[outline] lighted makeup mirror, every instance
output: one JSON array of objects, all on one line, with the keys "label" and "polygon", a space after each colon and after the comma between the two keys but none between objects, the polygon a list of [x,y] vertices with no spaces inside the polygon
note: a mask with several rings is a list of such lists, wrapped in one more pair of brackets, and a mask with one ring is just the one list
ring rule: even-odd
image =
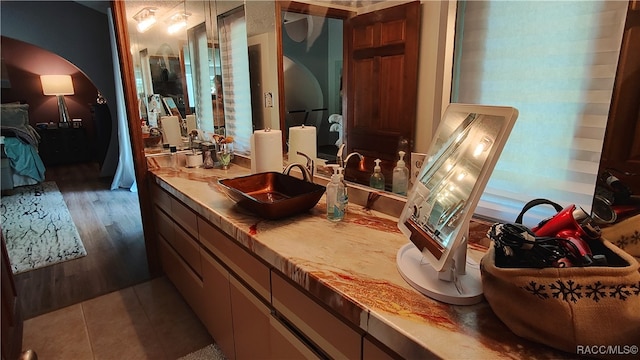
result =
[{"label": "lighted makeup mirror", "polygon": [[482,301],[482,287],[478,263],[467,257],[467,247],[469,222],[518,115],[517,108],[460,104],[450,104],[444,114],[427,155],[427,159],[410,193],[406,204],[398,220],[398,228],[412,241],[399,250],[397,256],[397,266],[400,273],[407,282],[423,294],[440,301],[458,305],[469,305]]}]

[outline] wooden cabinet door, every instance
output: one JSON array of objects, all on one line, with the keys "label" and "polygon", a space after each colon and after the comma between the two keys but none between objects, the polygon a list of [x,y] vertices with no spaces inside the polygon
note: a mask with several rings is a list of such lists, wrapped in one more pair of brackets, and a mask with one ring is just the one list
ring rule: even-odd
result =
[{"label": "wooden cabinet door", "polygon": [[231,276],[230,281],[233,322],[233,331],[237,360],[270,359],[313,359],[318,357],[310,350],[285,327],[276,320],[271,314],[270,308],[261,301],[238,280]]},{"label": "wooden cabinet door", "polygon": [[200,317],[203,311],[202,306],[202,281],[194,271],[164,238],[160,237],[158,247],[161,265],[164,272],[196,314]]},{"label": "wooden cabinet door", "polygon": [[361,359],[361,353],[362,335],[344,322],[325,309],[303,291],[293,285],[282,275],[272,272],[272,303],[274,308],[295,327],[300,330],[309,341],[314,344],[330,357],[337,359]]},{"label": "wooden cabinet door", "polygon": [[210,255],[203,250],[201,256],[203,283],[203,313],[201,319],[204,324],[215,341],[229,360],[233,360],[236,358],[235,353],[232,318],[231,307],[231,299],[229,283],[229,272]]},{"label": "wooden cabinet door", "polygon": [[[346,58],[346,122],[346,140],[348,152],[357,151],[367,158],[365,169],[360,170],[355,166],[347,167],[346,179],[358,178],[362,181],[368,181],[374,160],[379,157],[383,162],[381,167],[391,169],[397,160],[398,145],[401,139],[413,141],[416,117],[420,11],[420,2],[412,2],[357,16],[347,20],[345,30]],[[409,144],[405,152],[410,153],[412,144]],[[390,181],[392,176],[384,175]]]}]

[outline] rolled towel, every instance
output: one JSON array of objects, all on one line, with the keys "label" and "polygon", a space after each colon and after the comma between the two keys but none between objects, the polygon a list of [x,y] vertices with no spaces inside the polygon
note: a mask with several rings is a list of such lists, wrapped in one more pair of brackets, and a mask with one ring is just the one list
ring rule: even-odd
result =
[{"label": "rolled towel", "polygon": [[342,125],[342,119],[343,119],[342,115],[338,114],[333,114],[329,116],[328,121],[329,123],[333,124],[335,124],[333,123]]}]

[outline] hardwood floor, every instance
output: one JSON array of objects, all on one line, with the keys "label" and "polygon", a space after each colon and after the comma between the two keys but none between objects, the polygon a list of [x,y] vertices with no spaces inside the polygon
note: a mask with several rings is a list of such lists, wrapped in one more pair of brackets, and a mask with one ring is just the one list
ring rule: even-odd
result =
[{"label": "hardwood floor", "polygon": [[22,307],[23,318],[27,319],[146,281],[150,279],[147,264],[138,197],[137,193],[133,193],[125,189],[110,190],[111,178],[100,178],[98,163],[85,163],[46,168],[46,181],[55,181],[63,196],[87,252],[88,256],[20,274],[15,276],[16,287]]}]

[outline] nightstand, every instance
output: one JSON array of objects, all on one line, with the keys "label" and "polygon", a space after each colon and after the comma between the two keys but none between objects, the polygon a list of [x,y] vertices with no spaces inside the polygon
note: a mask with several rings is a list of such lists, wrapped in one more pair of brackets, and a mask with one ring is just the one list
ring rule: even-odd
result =
[{"label": "nightstand", "polygon": [[58,128],[56,129],[39,129],[37,130],[41,137],[40,143],[38,148],[40,156],[45,166],[85,162],[91,161],[92,155],[86,131],[84,128]]}]

